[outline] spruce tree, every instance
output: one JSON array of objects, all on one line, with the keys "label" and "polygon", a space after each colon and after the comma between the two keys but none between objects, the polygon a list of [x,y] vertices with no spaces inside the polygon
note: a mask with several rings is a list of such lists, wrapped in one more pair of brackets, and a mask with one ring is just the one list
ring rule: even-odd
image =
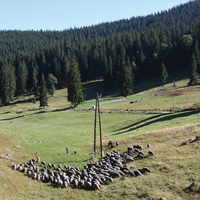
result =
[{"label": "spruce tree", "polygon": [[104,65],[103,63],[104,67],[104,74],[105,72],[104,77],[104,83],[105,87],[107,87],[111,88],[113,83],[111,82],[113,81],[112,78],[112,60],[110,55],[108,60],[106,55],[104,59]]},{"label": "spruce tree", "polygon": [[63,88],[67,87],[67,76],[69,69],[69,62],[66,56],[63,54],[61,60],[61,73],[62,79],[61,88]]},{"label": "spruce tree", "polygon": [[163,86],[166,82],[166,80],[168,76],[168,73],[166,68],[163,62],[161,65],[161,79]]},{"label": "spruce tree", "polygon": [[198,79],[197,68],[197,64],[196,59],[193,53],[192,56],[190,64],[191,71],[190,80],[188,84],[188,86],[191,86],[198,85]]},{"label": "spruce tree", "polygon": [[196,40],[194,50],[194,55],[196,59],[197,65],[197,71],[200,72],[200,53],[198,40]]},{"label": "spruce tree", "polygon": [[14,96],[16,91],[16,83],[15,70],[14,66],[11,65],[11,63],[9,63],[10,72],[9,75],[10,73],[9,78],[9,99],[13,101],[14,100]]},{"label": "spruce tree", "polygon": [[41,107],[45,108],[43,107],[48,106],[48,101],[47,92],[47,88],[45,78],[43,74],[42,73],[40,88],[40,107]]},{"label": "spruce tree", "polygon": [[127,66],[123,65],[121,73],[121,96],[127,97],[129,95],[133,94],[133,76],[132,71],[130,66]]},{"label": "spruce tree", "polygon": [[81,82],[80,73],[78,65],[78,63],[74,61],[70,67],[70,68],[68,76],[68,101],[70,101],[72,105],[76,107],[76,106],[84,101],[84,98],[82,90],[82,86]]},{"label": "spruce tree", "polygon": [[17,71],[17,95],[23,95],[26,91],[26,86],[28,73],[27,68],[25,61],[19,61],[19,65]]},{"label": "spruce tree", "polygon": [[32,79],[33,83],[32,84],[34,95],[36,98],[38,94],[38,86],[37,73],[37,69],[35,68],[33,68]]},{"label": "spruce tree", "polygon": [[0,73],[0,97],[3,105],[4,104],[8,104],[10,100],[13,100],[14,98],[16,87],[16,81],[15,77],[14,68],[11,64],[11,63],[6,62],[1,66]]},{"label": "spruce tree", "polygon": [[54,75],[50,73],[48,76],[47,84],[48,86],[48,91],[51,96],[53,96],[53,95],[55,91],[55,84],[59,83],[58,82],[56,77],[54,76],[52,76]]},{"label": "spruce tree", "polygon": [[8,72],[6,68],[8,68],[5,65],[5,63],[1,68],[0,76],[1,78],[0,87],[0,91],[2,104],[6,104],[8,103],[10,99],[9,98],[9,83]]}]

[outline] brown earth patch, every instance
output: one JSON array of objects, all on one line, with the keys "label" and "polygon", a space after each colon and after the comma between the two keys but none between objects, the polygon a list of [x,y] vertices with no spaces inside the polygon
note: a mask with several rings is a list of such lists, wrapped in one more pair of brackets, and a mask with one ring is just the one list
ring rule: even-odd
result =
[{"label": "brown earth patch", "polygon": [[159,92],[158,95],[160,95],[172,97],[182,95],[193,92],[197,92],[200,91],[200,88],[183,88],[185,89],[181,89],[168,91]]}]

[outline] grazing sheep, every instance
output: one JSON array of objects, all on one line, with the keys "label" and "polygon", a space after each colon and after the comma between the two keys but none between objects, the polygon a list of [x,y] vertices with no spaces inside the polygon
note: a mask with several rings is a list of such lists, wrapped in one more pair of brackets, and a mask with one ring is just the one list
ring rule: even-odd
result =
[{"label": "grazing sheep", "polygon": [[155,156],[155,153],[153,151],[149,151],[148,154],[150,156]]},{"label": "grazing sheep", "polygon": [[116,142],[116,146],[119,146],[119,142]]},{"label": "grazing sheep", "polygon": [[13,163],[11,166],[13,170],[16,170],[17,169],[17,165]]},{"label": "grazing sheep", "polygon": [[133,176],[134,178],[135,175],[133,171],[129,171],[129,175]]},{"label": "grazing sheep", "polygon": [[135,159],[143,159],[145,157],[141,154],[139,154],[135,157],[133,158]]},{"label": "grazing sheep", "polygon": [[147,148],[151,148],[151,144],[147,144]]},{"label": "grazing sheep", "polygon": [[85,188],[90,189],[92,187],[92,183],[88,181],[86,181],[85,184]]},{"label": "grazing sheep", "polygon": [[142,175],[140,171],[138,170],[134,170],[136,171],[133,171],[134,174],[137,178],[137,176],[141,176]]},{"label": "grazing sheep", "polygon": [[128,147],[127,150],[129,151],[133,151],[133,148],[132,147]]},{"label": "grazing sheep", "polygon": [[41,175],[39,174],[37,174],[37,181],[40,181],[41,177]]},{"label": "grazing sheep", "polygon": [[108,147],[113,148],[114,146],[114,142],[113,141],[109,141],[108,143]]},{"label": "grazing sheep", "polygon": [[54,170],[56,167],[56,166],[53,162],[52,167]]},{"label": "grazing sheep", "polygon": [[21,165],[18,170],[20,172],[24,172],[24,169]]},{"label": "grazing sheep", "polygon": [[[114,178],[127,175],[129,176],[136,177],[141,175],[147,172],[150,172],[150,169],[146,167],[134,171],[130,171],[131,167],[124,164],[129,161],[134,161],[133,156],[133,148],[128,146],[128,152],[121,153],[115,150],[111,152],[106,154],[107,155],[96,162],[91,162],[86,165],[82,171],[77,167],[72,167],[65,165],[63,170],[60,164],[57,169],[55,164],[48,163],[48,165],[46,165],[45,161],[42,161],[43,168],[41,170],[34,165],[37,162],[32,159],[28,162],[24,168],[23,168],[21,163],[14,164],[13,162],[11,165],[12,169],[16,169],[16,170],[24,172],[24,174],[31,178],[35,180],[41,181],[45,183],[51,183],[53,187],[57,187],[66,188],[71,184],[73,187],[77,187],[87,189],[91,189],[95,190],[100,189],[101,185],[110,182],[112,183]],[[140,150],[142,149],[140,145],[140,149],[136,148],[135,151],[137,151],[139,156],[143,159],[144,154]],[[52,169],[57,170],[57,172],[50,171]],[[76,154],[76,150],[74,153]]]},{"label": "grazing sheep", "polygon": [[164,197],[162,197],[158,200],[168,200]]},{"label": "grazing sheep", "polygon": [[195,140],[197,141],[200,140],[200,135],[197,135]]},{"label": "grazing sheep", "polygon": [[24,167],[28,168],[30,166],[28,164],[24,164]]},{"label": "grazing sheep", "polygon": [[94,190],[99,190],[100,188],[100,184],[99,184],[96,182],[94,182],[92,186]]},{"label": "grazing sheep", "polygon": [[42,161],[41,164],[46,165],[46,162],[44,161]]},{"label": "grazing sheep", "polygon": [[180,145],[183,146],[188,145],[188,141],[184,142]]},{"label": "grazing sheep", "polygon": [[141,151],[139,149],[135,149],[135,152],[138,153]]},{"label": "grazing sheep", "polygon": [[48,163],[48,168],[52,168],[52,164],[50,163]]},{"label": "grazing sheep", "polygon": [[138,154],[142,156],[144,156],[144,153],[141,151],[139,151]]},{"label": "grazing sheep", "polygon": [[65,180],[63,184],[64,188],[67,188],[68,186],[68,182],[66,181]]},{"label": "grazing sheep", "polygon": [[143,174],[147,172],[151,173],[149,172],[151,172],[149,168],[147,167],[143,167],[145,168],[139,169],[137,170],[141,172],[141,174]]},{"label": "grazing sheep", "polygon": [[140,145],[133,145],[133,148],[142,150],[144,148]]}]

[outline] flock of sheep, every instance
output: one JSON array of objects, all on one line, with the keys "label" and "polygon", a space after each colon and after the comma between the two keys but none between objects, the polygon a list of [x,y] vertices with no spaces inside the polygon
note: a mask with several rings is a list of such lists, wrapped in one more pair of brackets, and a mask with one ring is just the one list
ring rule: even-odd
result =
[{"label": "flock of sheep", "polygon": [[[82,171],[77,167],[71,167],[66,165],[65,164],[63,168],[61,165],[56,166],[55,164],[48,163],[48,164],[43,161],[41,162],[38,160],[33,159],[29,160],[26,164],[18,163],[17,164],[13,163],[11,164],[11,168],[20,172],[32,179],[44,182],[45,183],[50,183],[53,187],[57,187],[66,188],[69,186],[84,189],[91,190],[95,190],[100,189],[101,185],[111,183],[113,182],[113,178],[124,176],[129,176],[136,177],[151,171],[148,167],[141,168],[136,170],[126,164],[134,160],[139,159],[146,157],[142,151],[143,147],[139,145],[135,145],[132,147],[128,147],[126,152],[120,153],[114,149],[111,153],[107,153],[105,157],[96,162],[91,162],[86,165]],[[149,151],[147,156],[153,156],[155,152]],[[150,145],[147,145],[147,148],[150,148]]]}]

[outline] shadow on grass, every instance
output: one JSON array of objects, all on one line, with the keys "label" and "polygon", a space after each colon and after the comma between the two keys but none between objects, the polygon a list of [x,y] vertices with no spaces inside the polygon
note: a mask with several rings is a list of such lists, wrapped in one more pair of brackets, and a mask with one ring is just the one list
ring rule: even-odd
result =
[{"label": "shadow on grass", "polygon": [[[31,103],[32,102],[33,104],[33,98],[30,98],[26,99],[20,99],[22,100],[19,99],[12,101],[4,105],[0,105],[0,107],[12,106],[18,104]],[[39,101],[39,97],[38,98],[37,96],[36,101]]]},{"label": "shadow on grass", "polygon": [[25,117],[26,115],[26,117],[40,114],[50,113],[55,112],[59,112],[73,109],[73,107],[68,107],[66,108],[53,110],[51,111],[46,111],[44,110],[37,112],[29,114],[22,115],[14,117],[4,119],[0,119],[0,121],[6,121],[13,120]]},{"label": "shadow on grass", "polygon": [[24,115],[20,115],[22,116],[12,117],[13,118],[0,119],[0,121],[7,121],[17,119],[24,117]]},{"label": "shadow on grass", "polygon": [[120,96],[120,91],[118,85],[119,84],[115,84],[112,88],[106,88],[104,85],[104,83],[102,79],[100,79],[100,80],[88,82],[83,84],[83,88],[84,96],[86,101],[88,100],[95,99],[97,93],[102,94],[103,97],[112,96],[112,97],[116,97]]},{"label": "shadow on grass", "polygon": [[[110,96],[115,97],[120,97],[120,85],[119,81],[117,81],[114,83],[112,88],[105,87],[103,79],[99,79],[99,80],[92,81],[85,83],[83,83],[83,90],[85,98],[85,100],[89,100],[97,98],[96,97],[96,93],[101,93],[103,97],[106,97]],[[140,80],[142,81],[138,81],[134,87],[133,91],[135,95],[136,94],[150,89],[161,86],[162,84],[160,80],[160,78],[149,78],[141,77]],[[180,70],[176,70],[176,71],[170,74],[167,80],[167,83],[172,83],[173,85],[173,81],[178,81],[188,77],[189,72],[187,68],[184,69],[183,68],[180,74]]]},{"label": "shadow on grass", "polygon": [[41,114],[54,112],[58,112],[70,110],[75,108],[73,107],[65,107],[67,108],[57,109],[49,111],[42,110],[42,111],[37,112],[33,114],[30,115],[38,114]]},{"label": "shadow on grass", "polygon": [[[190,110],[188,111],[181,111],[177,113],[173,114],[165,114],[153,116],[141,121],[135,123],[130,125],[117,130],[115,130],[119,132],[112,135],[118,135],[132,131],[150,125],[154,123],[166,121],[171,120],[175,120],[173,119],[187,117],[194,114],[198,114],[200,111],[200,110]],[[134,128],[131,128],[132,127]],[[127,129],[129,130],[126,130]]]}]

